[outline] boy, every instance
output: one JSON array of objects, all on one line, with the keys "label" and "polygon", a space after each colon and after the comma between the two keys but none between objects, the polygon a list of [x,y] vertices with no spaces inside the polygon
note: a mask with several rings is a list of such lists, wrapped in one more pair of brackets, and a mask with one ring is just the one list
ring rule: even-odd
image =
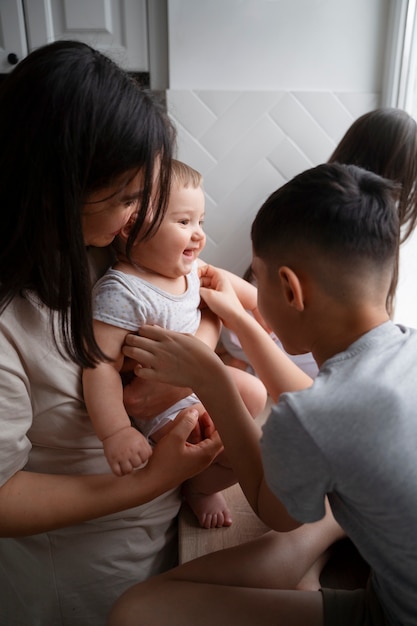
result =
[{"label": "boy", "polygon": [[[417,524],[417,466],[415,462],[417,387],[417,331],[392,324],[385,305],[392,278],[399,238],[396,184],[353,166],[325,164],[301,174],[270,196],[259,212],[252,227],[253,269],[257,280],[259,311],[290,353],[312,352],[321,370],[311,388],[281,395],[264,427],[261,439],[222,363],[192,339],[147,326],[141,330],[142,338],[127,338],[132,347],[125,352],[145,364],[141,376],[181,385],[192,385],[217,426],[231,464],[254,511],[272,528],[281,532],[323,519],[327,499],[334,516],[368,563],[371,573],[366,590],[293,591],[276,585],[276,571],[286,563],[273,563],[265,552],[257,554],[257,543],[242,545],[230,552],[213,554],[130,589],[115,607],[109,625],[128,626],[135,624],[135,612],[140,606],[141,624],[160,625],[170,610],[171,624],[195,623],[224,625],[283,624],[318,626],[413,625],[417,624],[417,546],[414,535]],[[250,360],[264,368],[259,377],[268,377],[277,349],[259,333],[249,315],[245,314],[224,278],[213,269],[207,268],[203,298],[239,338]],[[164,607],[154,609],[158,595],[163,593]],[[175,618],[171,607],[182,606]],[[241,565],[250,562],[247,572]],[[204,377],[195,366],[201,365]]]}]

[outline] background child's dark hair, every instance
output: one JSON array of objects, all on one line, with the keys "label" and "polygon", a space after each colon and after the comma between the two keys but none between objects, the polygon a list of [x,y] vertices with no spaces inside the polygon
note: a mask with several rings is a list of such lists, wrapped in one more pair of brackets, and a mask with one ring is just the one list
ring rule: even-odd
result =
[{"label": "background child's dark hair", "polygon": [[401,243],[407,239],[415,227],[417,219],[417,121],[404,110],[393,108],[380,108],[362,115],[351,125],[339,143],[328,162],[336,162],[356,165],[401,184],[401,189],[399,194],[398,209],[401,227]]},{"label": "background child's dark hair", "polygon": [[0,139],[1,143],[0,168],[0,200],[2,208],[2,226],[0,230],[0,306],[4,306],[17,294],[31,290],[51,309],[59,312],[64,345],[68,355],[82,366],[92,365],[103,356],[93,336],[90,296],[90,280],[81,223],[81,210],[88,194],[104,186],[109,186],[124,173],[143,171],[143,193],[138,211],[138,220],[130,235],[132,243],[141,228],[152,193],[155,159],[159,158],[161,166],[157,196],[153,200],[155,219],[150,228],[156,227],[164,213],[169,191],[171,162],[175,132],[162,108],[130,76],[104,55],[82,42],[59,41],[38,49],[22,60],[3,82],[0,91]]},{"label": "background child's dark hair", "polygon": [[[397,108],[380,108],[366,113],[357,119],[349,128],[330,157],[329,162],[337,162],[357,165],[401,184],[401,189],[397,206],[401,226],[400,243],[404,242],[411,234],[415,228],[417,220],[417,121],[405,111]],[[399,273],[399,250],[394,267],[393,278],[387,298],[387,310],[391,316],[394,310],[394,305]]]},{"label": "background child's dark hair", "polygon": [[393,266],[399,242],[399,219],[396,207],[398,188],[396,184],[355,166],[342,165],[334,163],[321,165],[300,174],[272,194],[260,209],[252,225],[252,240],[255,255],[272,264],[287,253],[299,249],[301,255],[303,247],[313,246],[317,253],[346,262],[366,260],[379,267]]}]

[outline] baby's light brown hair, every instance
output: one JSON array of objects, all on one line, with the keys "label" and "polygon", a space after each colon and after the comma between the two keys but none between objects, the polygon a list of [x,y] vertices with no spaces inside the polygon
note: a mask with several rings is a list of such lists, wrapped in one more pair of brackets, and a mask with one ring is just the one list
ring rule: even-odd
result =
[{"label": "baby's light brown hair", "polygon": [[203,183],[203,178],[202,174],[187,164],[178,160],[174,159],[172,160],[171,179],[171,184],[180,186],[185,187],[197,188],[202,187]]}]

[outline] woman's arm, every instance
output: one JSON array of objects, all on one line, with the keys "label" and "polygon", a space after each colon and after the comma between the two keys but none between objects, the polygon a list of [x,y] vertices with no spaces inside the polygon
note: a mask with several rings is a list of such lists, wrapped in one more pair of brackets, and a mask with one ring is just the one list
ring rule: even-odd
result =
[{"label": "woman's arm", "polygon": [[26,536],[76,524],[137,506],[148,502],[165,492],[180,485],[183,481],[195,475],[207,467],[221,450],[222,446],[217,433],[207,433],[207,438],[194,446],[186,442],[187,438],[195,426],[197,414],[193,409],[185,409],[177,418],[175,428],[155,446],[153,454],[146,467],[123,477],[116,477],[111,474],[101,475],[50,475],[24,471],[19,471],[0,488],[0,536],[7,537]]}]

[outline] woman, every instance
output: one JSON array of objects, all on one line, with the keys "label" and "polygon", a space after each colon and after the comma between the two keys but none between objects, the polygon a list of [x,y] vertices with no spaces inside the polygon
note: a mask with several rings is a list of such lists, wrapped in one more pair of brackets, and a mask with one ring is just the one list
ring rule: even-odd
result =
[{"label": "woman", "polygon": [[[83,43],[62,41],[40,48],[23,60],[3,83],[0,95],[1,176],[0,184],[3,219],[0,234],[0,450],[0,625],[9,626],[20,624],[89,626],[103,624],[112,602],[130,584],[175,564],[176,536],[174,520],[180,505],[178,484],[207,466],[221,447],[216,435],[191,448],[184,443],[196,420],[191,411],[178,423],[176,434],[160,443],[147,467],[121,479],[109,474],[102,447],[87,416],[81,389],[81,367],[91,367],[103,356],[93,337],[90,297],[91,281],[89,267],[99,273],[97,249],[107,247],[134,212],[138,217],[131,239],[136,237],[151,202],[155,214],[150,230],[157,228],[167,203],[174,132],[157,105],[112,61]],[[106,254],[99,262],[106,266]]]}]

